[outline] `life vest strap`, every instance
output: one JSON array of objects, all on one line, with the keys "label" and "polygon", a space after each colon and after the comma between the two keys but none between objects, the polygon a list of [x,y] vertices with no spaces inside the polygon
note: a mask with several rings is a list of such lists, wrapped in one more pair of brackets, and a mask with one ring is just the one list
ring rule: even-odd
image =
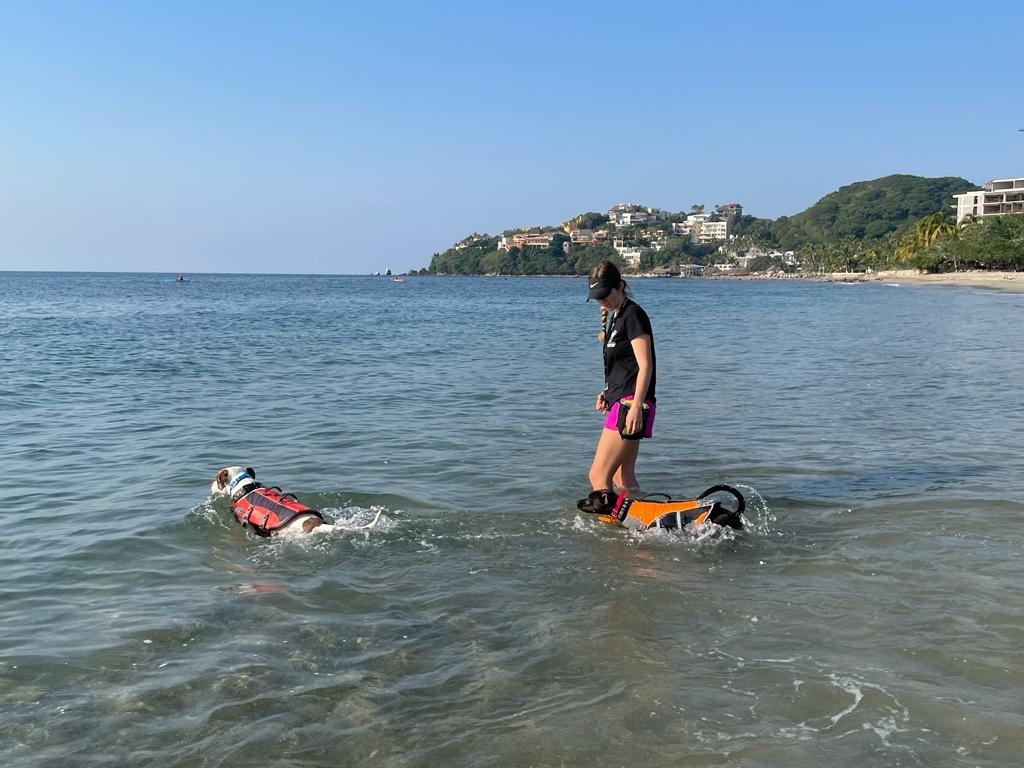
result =
[{"label": "life vest strap", "polygon": [[249,482],[243,483],[232,495],[232,501],[233,503],[242,498],[254,490],[263,487],[262,484],[250,478]]}]

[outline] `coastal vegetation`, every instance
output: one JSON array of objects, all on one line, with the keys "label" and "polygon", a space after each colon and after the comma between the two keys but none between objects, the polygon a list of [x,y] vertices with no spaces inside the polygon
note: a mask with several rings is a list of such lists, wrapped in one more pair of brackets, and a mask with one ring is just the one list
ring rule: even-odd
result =
[{"label": "coastal vegetation", "polygon": [[[526,230],[508,230],[502,237],[473,234],[442,253],[435,253],[426,274],[584,275],[597,263],[607,258],[629,268],[615,244],[633,249],[633,272],[679,271],[689,265],[703,266],[741,263],[745,272],[849,272],[907,268],[938,272],[972,269],[1024,270],[1024,214],[1011,214],[955,223],[952,213],[952,196],[977,187],[966,179],[955,177],[928,178],[905,175],[895,175],[851,184],[830,193],[801,213],[772,220],[742,214],[731,220],[731,238],[726,242],[696,243],[672,225],[687,220],[687,212],[669,215],[666,219],[629,226],[616,226],[605,213],[583,212],[558,226],[529,229],[531,241],[546,245],[512,245],[513,236]],[[589,233],[585,245],[572,241],[581,233]],[[693,205],[688,214],[703,214],[703,205]]]},{"label": "coastal vegetation", "polygon": [[748,226],[761,233],[763,243],[775,245],[782,250],[793,250],[810,245],[843,241],[879,241],[906,228],[908,223],[937,212],[950,210],[953,196],[977,187],[970,182],[960,177],[925,178],[907,175],[891,175],[882,178],[849,184],[825,196],[806,210],[793,216],[783,216],[775,220],[738,221],[734,233],[741,236]]}]

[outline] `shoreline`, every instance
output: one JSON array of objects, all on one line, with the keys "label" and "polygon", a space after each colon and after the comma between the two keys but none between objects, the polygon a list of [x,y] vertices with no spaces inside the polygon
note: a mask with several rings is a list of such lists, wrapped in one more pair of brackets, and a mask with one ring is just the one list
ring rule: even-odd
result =
[{"label": "shoreline", "polygon": [[[1024,293],[1024,272],[1000,271],[964,271],[952,273],[922,273],[917,270],[886,270],[872,273],[779,273],[757,274],[727,274],[681,277],[674,274],[625,274],[626,279],[721,281],[795,281],[853,283],[879,282],[895,286],[910,285],[937,285],[974,288],[1012,293]],[[540,277],[578,278],[582,276],[560,274],[552,275],[536,274],[526,275],[482,274],[469,275],[443,274],[413,275],[407,276],[424,277],[481,277],[506,279]]]},{"label": "shoreline", "polygon": [[939,285],[959,287],[967,287],[1015,293],[1024,293],[1024,272],[988,271],[966,271],[951,273],[922,273],[918,270],[886,270],[872,273],[841,273],[789,274],[730,276],[726,275],[698,278],[696,279],[785,280],[806,280],[822,282],[840,282],[847,283],[880,282],[895,286],[908,285]]}]

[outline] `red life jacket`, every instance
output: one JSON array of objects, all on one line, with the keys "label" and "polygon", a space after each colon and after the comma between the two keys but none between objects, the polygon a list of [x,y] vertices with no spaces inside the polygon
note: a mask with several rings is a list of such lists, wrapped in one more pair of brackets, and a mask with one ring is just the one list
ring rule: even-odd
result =
[{"label": "red life jacket", "polygon": [[260,536],[268,537],[300,515],[311,515],[323,521],[323,516],[319,511],[301,504],[293,493],[282,493],[280,488],[274,487],[270,488],[261,486],[252,489],[233,502],[232,506],[236,519],[244,526]]}]

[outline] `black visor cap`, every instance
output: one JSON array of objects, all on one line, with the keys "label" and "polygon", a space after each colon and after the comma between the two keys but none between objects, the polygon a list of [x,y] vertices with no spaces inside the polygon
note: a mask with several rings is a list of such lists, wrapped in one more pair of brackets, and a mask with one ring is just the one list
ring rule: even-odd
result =
[{"label": "black visor cap", "polygon": [[588,283],[589,288],[587,296],[587,301],[593,300],[600,300],[606,298],[617,285],[606,278],[602,278],[593,283]]}]

